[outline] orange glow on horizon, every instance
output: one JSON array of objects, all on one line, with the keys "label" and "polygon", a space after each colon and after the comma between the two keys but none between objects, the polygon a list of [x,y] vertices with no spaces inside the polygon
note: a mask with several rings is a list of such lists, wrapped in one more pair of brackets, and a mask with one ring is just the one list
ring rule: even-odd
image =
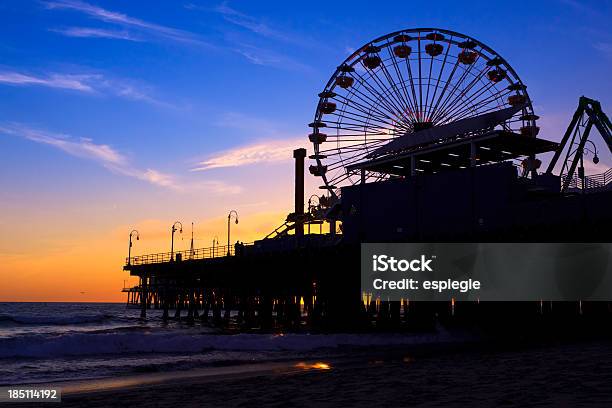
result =
[{"label": "orange glow on horizon", "polygon": [[[126,302],[126,295],[120,291],[125,286],[135,286],[139,281],[122,269],[128,252],[128,234],[134,228],[140,232],[140,240],[133,242],[132,256],[170,251],[171,226],[174,220],[143,220],[131,226],[126,225],[110,228],[102,233],[95,231],[80,231],[78,237],[58,239],[46,247],[36,248],[25,248],[27,252],[1,255],[3,259],[0,276],[4,283],[0,287],[0,302]],[[239,225],[232,225],[231,236],[232,243],[237,241],[248,242],[263,238],[283,221],[287,214],[280,212],[245,213],[241,215]],[[196,222],[194,228],[194,243],[196,248],[212,247],[213,238],[217,237],[221,245],[227,245],[227,217],[222,216]],[[190,246],[191,232],[190,222],[185,221],[182,235],[175,233],[175,251],[188,250]]]}]

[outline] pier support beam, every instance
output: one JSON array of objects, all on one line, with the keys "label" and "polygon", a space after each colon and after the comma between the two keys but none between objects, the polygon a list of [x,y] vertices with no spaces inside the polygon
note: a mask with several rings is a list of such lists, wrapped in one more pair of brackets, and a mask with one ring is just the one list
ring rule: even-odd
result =
[{"label": "pier support beam", "polygon": [[141,279],[141,318],[146,318],[146,312],[148,304],[148,297],[147,278],[148,277],[144,276]]}]

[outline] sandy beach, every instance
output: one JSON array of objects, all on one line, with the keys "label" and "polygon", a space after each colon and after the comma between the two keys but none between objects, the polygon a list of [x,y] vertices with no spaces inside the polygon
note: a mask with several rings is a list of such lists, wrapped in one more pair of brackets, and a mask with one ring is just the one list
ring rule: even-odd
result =
[{"label": "sandy beach", "polygon": [[598,342],[553,346],[530,346],[525,348],[491,347],[484,351],[473,348],[437,350],[417,350],[406,348],[355,350],[331,361],[284,362],[211,368],[204,370],[136,376],[96,382],[85,382],[64,384],[63,405],[76,407],[139,406],[268,406],[430,406],[486,407],[511,406],[597,407],[612,406],[612,342]]}]

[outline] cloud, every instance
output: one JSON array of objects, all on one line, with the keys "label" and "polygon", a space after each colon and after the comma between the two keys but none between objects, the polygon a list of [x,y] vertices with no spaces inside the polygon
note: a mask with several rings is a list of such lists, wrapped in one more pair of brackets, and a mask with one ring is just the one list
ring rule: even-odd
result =
[{"label": "cloud", "polygon": [[91,139],[83,138],[76,140],[67,135],[47,132],[22,126],[17,124],[0,125],[0,132],[7,134],[19,136],[31,141],[52,146],[57,148],[71,155],[96,161],[104,165],[122,166],[126,161],[125,157],[108,145],[100,144],[95,144]]},{"label": "cloud", "polygon": [[233,24],[246,29],[256,34],[276,40],[292,43],[303,43],[299,39],[291,37],[286,34],[271,28],[266,24],[254,17],[241,12],[228,6],[226,1],[214,8],[214,11],[222,15],[225,20]]},{"label": "cloud", "polygon": [[88,82],[92,77],[88,75],[77,75],[51,74],[44,77],[40,77],[14,72],[8,72],[0,72],[0,83],[19,86],[24,86],[33,85],[72,90],[84,92],[93,92],[94,90]]},{"label": "cloud", "polygon": [[607,58],[612,58],[612,42],[597,42],[593,44],[594,48],[604,54]]},{"label": "cloud", "polygon": [[[92,28],[80,28],[58,29],[52,30],[67,36],[78,37],[90,37],[120,39],[135,41],[144,41],[146,36],[195,45],[203,46],[209,49],[224,49],[239,54],[254,64],[292,70],[311,71],[312,68],[289,57],[272,51],[231,41],[227,45],[217,46],[205,41],[197,34],[132,17],[125,14],[108,10],[101,7],[77,0],[56,0],[42,3],[49,9],[71,10],[79,12],[99,21],[122,26],[132,30],[138,31],[141,35],[137,37],[127,31],[120,31]],[[308,46],[312,45],[310,41],[297,37],[291,37],[270,28],[251,17],[222,4],[214,10],[222,14],[227,21],[245,28],[260,35],[277,40]],[[187,4],[186,8],[195,9],[200,7]]]},{"label": "cloud", "polygon": [[610,169],[610,166],[605,163],[601,162],[597,164],[596,164],[592,162],[592,157],[586,158],[585,156],[584,162],[585,174],[588,175],[595,175],[604,173]]},{"label": "cloud", "polygon": [[131,17],[125,14],[108,10],[101,7],[77,0],[59,0],[53,1],[43,2],[48,9],[59,9],[76,11],[84,14],[96,20],[128,27],[153,36],[160,37],[174,41],[193,44],[210,46],[193,33]]},{"label": "cloud", "polygon": [[266,141],[238,147],[214,154],[205,160],[200,162],[191,171],[201,171],[220,168],[236,167],[257,164],[267,163],[268,164],[285,162],[291,160],[293,150],[304,144],[304,138],[295,139],[275,140]]},{"label": "cloud", "polygon": [[596,16],[600,16],[603,14],[602,13],[586,4],[583,2],[576,0],[560,0],[560,2],[579,12]]},{"label": "cloud", "polygon": [[141,41],[143,40],[134,36],[125,30],[113,30],[96,28],[82,27],[71,27],[67,28],[49,29],[49,31],[55,32],[69,37],[84,38],[94,38],[117,39],[132,41]]},{"label": "cloud", "polygon": [[182,182],[176,175],[165,173],[155,169],[148,168],[143,170],[130,165],[126,156],[108,145],[95,143],[91,138],[74,138],[69,135],[50,132],[13,123],[0,124],[0,134],[5,134],[20,137],[34,142],[51,146],[73,156],[96,162],[114,173],[138,179],[153,185],[174,190],[180,192],[184,192],[204,190],[210,192],[220,194],[235,194],[241,191],[240,187],[227,184],[221,181],[210,180],[206,181]]},{"label": "cloud", "polygon": [[151,96],[146,87],[123,79],[114,79],[108,78],[101,74],[66,74],[52,73],[41,75],[26,74],[15,71],[0,71],[0,84],[16,86],[40,86],[58,89],[63,89],[89,93],[107,94],[135,101],[141,101],[160,106],[173,107],[169,103],[161,101]]},{"label": "cloud", "polygon": [[266,49],[242,43],[237,43],[233,49],[233,51],[247,59],[250,63],[257,65],[278,68],[295,71],[309,72],[313,71],[313,68],[294,59],[285,55]]},{"label": "cloud", "polygon": [[[190,3],[184,7],[191,10],[199,10],[210,11],[221,15],[224,20],[229,23],[242,28],[261,37],[268,39],[310,48],[314,47],[314,41],[301,35],[294,35],[289,33],[274,29],[259,19],[239,11],[229,6],[226,1],[219,5],[211,8],[197,5]],[[286,55],[273,51],[269,49],[247,44],[243,41],[237,39],[235,34],[226,33],[225,41],[229,44],[224,47],[242,56],[249,62],[256,65],[299,71],[313,71],[312,67],[306,65]]]}]

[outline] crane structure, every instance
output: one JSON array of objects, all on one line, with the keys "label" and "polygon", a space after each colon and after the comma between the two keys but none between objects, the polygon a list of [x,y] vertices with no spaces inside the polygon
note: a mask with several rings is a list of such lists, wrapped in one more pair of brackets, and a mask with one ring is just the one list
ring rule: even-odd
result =
[{"label": "crane structure", "polygon": [[[582,190],[586,185],[586,177],[584,173],[584,156],[585,152],[591,152],[593,155],[593,161],[596,165],[599,161],[595,144],[589,139],[590,133],[593,126],[597,129],[612,154],[612,126],[608,118],[601,108],[601,104],[597,101],[584,96],[580,97],[578,107],[547,169],[546,174],[551,174],[558,163],[561,156],[565,151],[565,156],[560,173],[562,180],[561,193],[566,192],[574,178],[574,174],[578,168],[578,177],[582,182]],[[593,147],[593,152],[587,146],[587,142],[591,143]],[[602,183],[598,183],[605,187],[607,179]]]}]

